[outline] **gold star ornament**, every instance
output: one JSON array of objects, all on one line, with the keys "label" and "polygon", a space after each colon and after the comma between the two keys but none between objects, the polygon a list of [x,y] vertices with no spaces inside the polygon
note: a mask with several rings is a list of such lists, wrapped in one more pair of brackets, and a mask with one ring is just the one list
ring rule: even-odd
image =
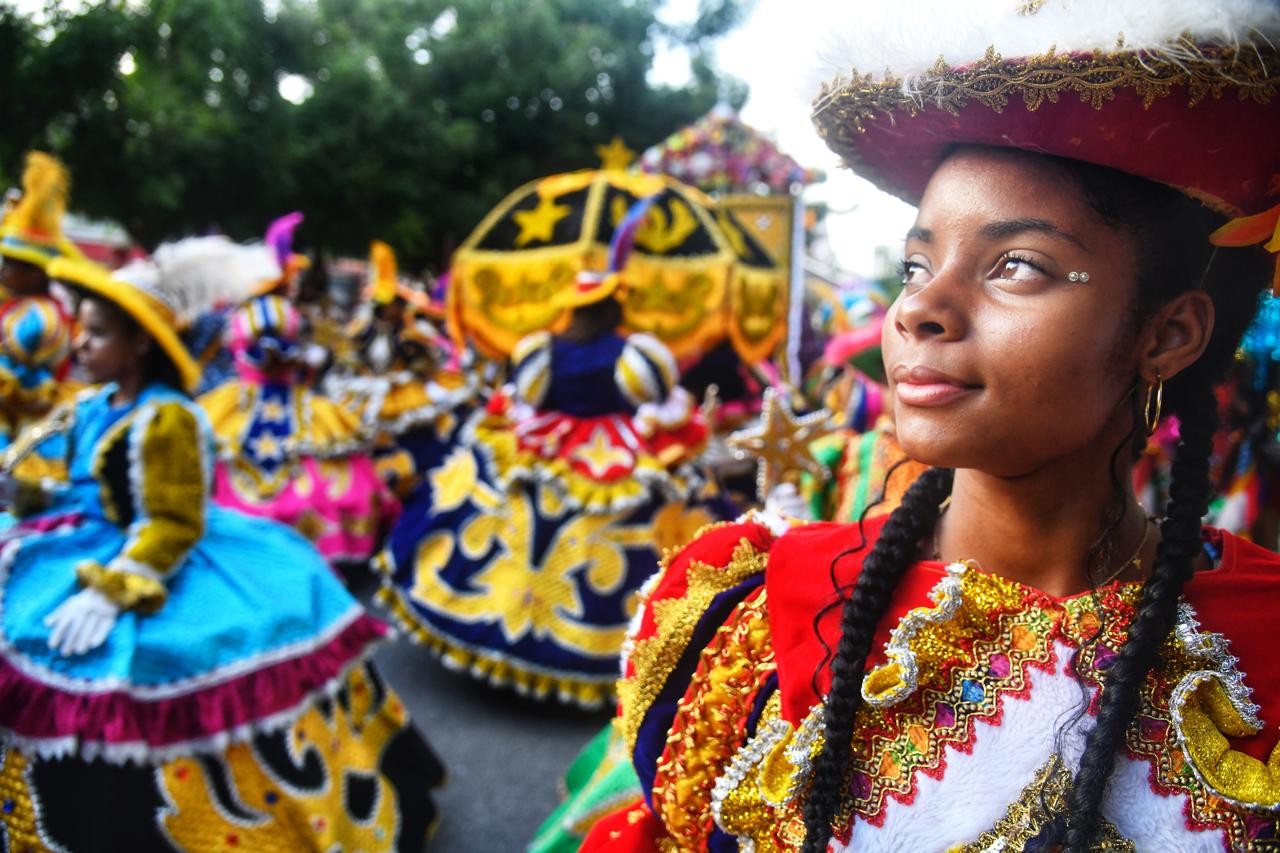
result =
[{"label": "gold star ornament", "polygon": [[772,489],[789,473],[804,471],[825,482],[831,472],[815,458],[812,448],[813,443],[837,430],[831,413],[825,408],[803,416],[797,416],[786,399],[773,388],[767,388],[764,394],[760,421],[756,425],[730,434],[728,442],[741,460],[755,456],[758,462],[757,477],[757,496],[762,503]]},{"label": "gold star ornament", "polygon": [[540,195],[537,206],[531,210],[514,212],[513,217],[521,230],[515,240],[516,247],[523,247],[533,241],[548,243],[552,240],[555,225],[572,211],[569,206],[556,204],[553,198]]},{"label": "gold star ornament", "polygon": [[615,136],[608,145],[595,146],[595,150],[601,161],[601,169],[606,170],[626,170],[635,157],[635,151],[628,148],[620,136]]}]

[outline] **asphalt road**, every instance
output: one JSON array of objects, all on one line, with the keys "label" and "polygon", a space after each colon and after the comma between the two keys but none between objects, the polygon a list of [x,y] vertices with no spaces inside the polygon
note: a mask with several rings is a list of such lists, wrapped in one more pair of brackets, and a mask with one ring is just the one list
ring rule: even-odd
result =
[{"label": "asphalt road", "polygon": [[[382,673],[403,698],[416,723],[448,768],[448,782],[436,795],[442,818],[429,850],[433,853],[498,853],[522,851],[536,828],[561,800],[561,779],[575,753],[609,720],[612,711],[587,712],[557,703],[536,703],[445,668],[431,653],[403,637],[383,648],[374,657]],[[374,586],[369,578],[354,579],[357,593],[368,605]],[[374,603],[369,609],[384,619],[387,615]]]}]

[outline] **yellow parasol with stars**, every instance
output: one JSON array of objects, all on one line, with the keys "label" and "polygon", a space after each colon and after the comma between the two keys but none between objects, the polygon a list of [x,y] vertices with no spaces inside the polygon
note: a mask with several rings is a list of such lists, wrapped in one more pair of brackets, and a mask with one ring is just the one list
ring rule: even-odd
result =
[{"label": "yellow parasol with stars", "polygon": [[558,174],[528,183],[509,195],[487,216],[457,251],[451,268],[450,329],[456,339],[472,341],[486,357],[506,358],[519,340],[532,332],[562,328],[571,315],[557,295],[572,288],[579,271],[603,271],[612,233],[638,199],[653,197],[652,204],[636,235],[634,249],[622,274],[627,286],[621,297],[626,329],[654,334],[680,358],[696,355],[728,336],[728,294],[743,276],[773,276],[785,291],[785,279],[767,254],[744,230],[724,228],[729,220],[708,196],[667,176],[622,171],[620,150],[613,168]]}]

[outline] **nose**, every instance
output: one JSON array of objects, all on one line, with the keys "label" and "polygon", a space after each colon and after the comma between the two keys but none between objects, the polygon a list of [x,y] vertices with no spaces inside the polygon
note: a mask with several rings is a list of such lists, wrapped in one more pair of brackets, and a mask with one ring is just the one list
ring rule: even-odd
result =
[{"label": "nose", "polygon": [[958,340],[967,333],[967,323],[963,298],[963,284],[954,276],[944,270],[926,283],[909,285],[902,292],[893,307],[893,326],[901,336],[917,339]]},{"label": "nose", "polygon": [[73,350],[76,354],[88,346],[88,334],[82,330],[75,333],[72,344]]}]

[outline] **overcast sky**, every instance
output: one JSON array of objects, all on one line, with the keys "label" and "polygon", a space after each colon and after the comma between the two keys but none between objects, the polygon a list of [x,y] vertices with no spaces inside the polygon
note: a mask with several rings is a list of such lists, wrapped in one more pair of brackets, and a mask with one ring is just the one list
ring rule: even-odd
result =
[{"label": "overcast sky", "polygon": [[[895,259],[914,216],[914,209],[850,174],[822,142],[809,120],[810,102],[816,93],[805,79],[813,77],[814,52],[820,44],[827,15],[850,0],[758,0],[748,20],[718,43],[716,53],[718,68],[749,83],[750,96],[740,115],[744,121],[771,136],[786,152],[807,167],[823,169],[828,180],[810,189],[805,197],[828,202],[835,212],[828,219],[828,229],[838,261],[848,270],[865,275],[872,274],[875,247],[890,245]],[[659,52],[655,62],[654,81],[678,83],[688,80],[688,56],[679,50]],[[662,18],[676,21],[693,18],[698,0],[669,0]]]}]

